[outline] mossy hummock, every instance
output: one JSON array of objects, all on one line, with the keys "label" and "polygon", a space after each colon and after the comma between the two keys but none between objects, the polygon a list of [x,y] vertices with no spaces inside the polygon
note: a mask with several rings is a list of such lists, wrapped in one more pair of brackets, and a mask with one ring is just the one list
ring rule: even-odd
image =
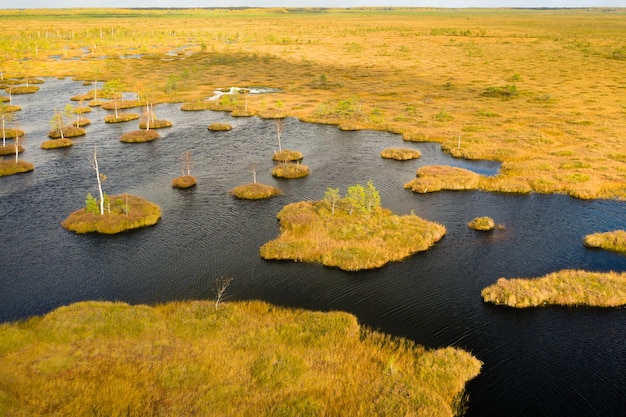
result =
[{"label": "mossy hummock", "polygon": [[303,164],[290,162],[291,163],[282,163],[275,166],[272,170],[272,175],[277,178],[294,179],[305,177],[309,175],[309,167]]},{"label": "mossy hummock", "polygon": [[242,185],[234,188],[231,192],[232,195],[240,199],[244,199],[253,200],[269,198],[276,195],[280,195],[280,189],[268,185],[257,183],[249,183],[251,184]]},{"label": "mossy hummock", "polygon": [[273,161],[280,162],[293,162],[302,160],[303,156],[302,152],[292,150],[282,149],[284,150],[275,152],[272,156]]},{"label": "mossy hummock", "polygon": [[160,138],[160,134],[154,130],[147,130],[143,129],[141,130],[136,130],[122,134],[120,138],[120,142],[131,143],[139,143],[152,141],[156,139]]},{"label": "mossy hummock", "polygon": [[41,149],[47,149],[45,150],[54,149],[69,147],[73,145],[73,141],[71,139],[67,138],[62,138],[64,139],[53,139],[45,141],[40,145]]},{"label": "mossy hummock", "polygon": [[134,195],[128,194],[109,196],[110,207],[105,207],[105,213],[103,214],[90,212],[84,207],[72,213],[67,219],[62,222],[63,227],[71,231],[81,234],[90,233],[115,234],[129,230],[153,225],[157,223],[161,216],[161,210],[159,206],[151,202]]},{"label": "mossy hummock", "polygon": [[192,187],[196,185],[197,184],[197,180],[194,176],[190,175],[184,175],[173,179],[172,182],[172,186],[175,188],[184,189]]},{"label": "mossy hummock", "polygon": [[8,161],[4,161],[0,160],[0,177],[5,176],[32,171],[34,169],[34,165],[32,163],[20,160],[16,163],[15,160]]},{"label": "mossy hummock", "polygon": [[387,159],[392,159],[402,161],[420,158],[421,154],[418,150],[407,148],[386,148],[381,151],[381,157]]}]

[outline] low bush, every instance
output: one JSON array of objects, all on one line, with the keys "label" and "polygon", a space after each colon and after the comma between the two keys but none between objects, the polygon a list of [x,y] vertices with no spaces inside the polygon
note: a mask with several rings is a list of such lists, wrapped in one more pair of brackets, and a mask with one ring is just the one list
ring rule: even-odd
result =
[{"label": "low bush", "polygon": [[508,279],[500,278],[497,283],[482,290],[481,294],[484,301],[500,305],[521,308],[548,305],[576,306],[581,305],[599,307],[617,307],[626,305],[626,273],[606,272],[591,272],[579,270],[563,270],[538,278],[526,279],[520,278]]}]

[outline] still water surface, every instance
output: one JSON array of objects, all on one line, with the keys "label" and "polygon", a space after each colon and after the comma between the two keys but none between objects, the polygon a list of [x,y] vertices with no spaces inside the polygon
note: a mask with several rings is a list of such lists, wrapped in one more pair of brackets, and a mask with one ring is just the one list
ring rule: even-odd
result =
[{"label": "still water surface", "polygon": [[[255,118],[234,118],[219,112],[181,112],[178,105],[157,105],[156,117],[171,120],[175,126],[161,131],[161,139],[145,144],[123,144],[117,140],[122,133],[137,128],[137,121],[109,126],[102,121],[106,112],[100,108],[85,116],[92,120],[85,137],[76,139],[71,149],[44,151],[38,147],[45,140],[54,109],[62,109],[73,95],[90,89],[70,80],[48,79],[37,94],[13,98],[24,109],[16,115],[26,135],[24,159],[35,164],[35,172],[0,178],[0,321],[16,320],[80,300],[119,300],[131,303],[158,303],[174,300],[212,298],[212,282],[217,276],[233,276],[229,299],[262,299],[276,304],[320,310],[344,310],[355,314],[364,325],[411,339],[428,347],[456,346],[468,350],[485,363],[481,375],[468,385],[470,403],[467,416],[625,416],[626,408],[626,309],[554,308],[516,310],[483,304],[479,291],[502,277],[534,277],[565,268],[626,271],[626,256],[584,248],[582,238],[588,233],[626,228],[624,203],[609,201],[582,201],[559,195],[507,195],[476,192],[445,192],[420,195],[402,189],[421,165],[441,164],[458,165],[489,176],[498,172],[496,163],[456,160],[441,152],[438,145],[429,143],[404,143],[398,135],[371,131],[343,132],[332,126],[306,124],[288,118],[283,135],[283,147],[302,151],[312,174],[308,178],[286,181],[271,178],[271,153],[277,148],[274,121]],[[401,215],[414,211],[418,216],[445,224],[448,233],[433,249],[374,271],[352,273],[301,263],[262,261],[257,248],[278,235],[277,212],[288,203],[322,197],[326,187],[344,188],[371,180],[380,192],[383,205]],[[104,186],[108,194],[127,192],[139,195],[160,205],[164,215],[157,226],[116,236],[76,235],[59,226],[69,213],[83,206],[87,192],[96,193],[95,175],[87,160],[97,145],[101,170],[108,176]],[[252,202],[233,199],[227,192],[235,186],[251,182],[250,164],[256,164],[259,182],[280,187],[284,195],[269,200]],[[180,173],[179,155],[191,150],[194,162],[192,172],[200,182],[194,190],[173,190],[169,181]],[[381,159],[379,152],[389,146],[412,147],[422,152],[420,160],[401,162]],[[506,228],[485,235],[467,228],[466,222],[484,214],[492,217]],[[231,132],[209,132],[206,125],[217,121],[233,124]]]}]

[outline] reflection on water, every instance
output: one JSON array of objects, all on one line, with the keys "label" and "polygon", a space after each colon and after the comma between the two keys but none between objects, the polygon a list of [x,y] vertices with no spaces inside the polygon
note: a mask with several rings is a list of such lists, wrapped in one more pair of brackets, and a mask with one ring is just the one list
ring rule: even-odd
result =
[{"label": "reflection on water", "polygon": [[[480,376],[469,384],[470,416],[622,416],[626,379],[626,311],[620,310],[545,308],[519,311],[482,304],[480,290],[501,277],[538,276],[563,268],[626,271],[626,256],[586,249],[581,242],[586,233],[625,228],[623,203],[608,201],[582,201],[563,196],[490,194],[481,192],[448,192],[416,195],[402,188],[420,165],[451,164],[493,176],[499,167],[495,163],[457,160],[441,153],[436,143],[404,143],[398,135],[371,131],[343,132],[332,126],[304,124],[288,118],[282,138],[284,147],[303,152],[312,175],[301,180],[277,180],[270,176],[272,151],[277,147],[274,122],[257,118],[233,118],[222,112],[181,112],[178,105],[155,106],[156,117],[173,121],[173,127],[161,130],[161,139],[145,144],[125,144],[118,141],[120,134],[137,128],[136,121],[108,126],[102,120],[106,112],[100,108],[87,115],[92,122],[85,137],[76,139],[73,148],[50,151],[38,149],[46,136],[54,110],[65,106],[71,96],[91,89],[70,80],[48,80],[35,95],[16,97],[20,127],[26,132],[24,159],[35,163],[35,172],[0,179],[0,267],[0,321],[6,321],[44,313],[60,305],[87,299],[120,300],[132,303],[151,303],[211,297],[212,279],[231,275],[230,299],[263,299],[277,304],[323,310],[351,311],[366,325],[434,347],[454,345],[468,350],[486,363]],[[284,205],[296,201],[321,198],[327,187],[345,188],[371,179],[381,193],[383,205],[402,215],[411,212],[446,225],[448,234],[431,250],[374,271],[349,273],[316,265],[287,262],[267,262],[258,257],[259,246],[278,235],[277,213]],[[101,171],[108,175],[104,187],[109,194],[131,192],[161,205],[163,217],[159,225],[117,236],[78,236],[63,229],[59,223],[72,211],[82,206],[87,192],[96,193],[95,176],[87,159],[97,145]],[[283,195],[266,201],[237,201],[227,193],[235,186],[253,181],[248,166],[256,163],[258,181],[281,188]],[[192,171],[199,183],[195,189],[183,191],[171,188],[170,180],[179,175],[179,157],[189,149],[194,161]],[[421,151],[421,159],[403,162],[381,159],[380,150],[392,146],[412,147]],[[506,228],[487,235],[467,228],[466,222],[483,214],[492,217]],[[234,126],[231,132],[209,132],[206,127],[213,122],[225,122]]]}]

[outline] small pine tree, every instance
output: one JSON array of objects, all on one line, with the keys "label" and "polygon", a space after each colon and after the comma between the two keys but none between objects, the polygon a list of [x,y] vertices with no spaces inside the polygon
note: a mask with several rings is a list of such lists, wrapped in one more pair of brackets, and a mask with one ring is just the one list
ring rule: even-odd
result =
[{"label": "small pine tree", "polygon": [[86,211],[89,213],[98,215],[100,214],[100,210],[99,208],[97,199],[90,194],[92,193],[88,193],[85,201]]}]

